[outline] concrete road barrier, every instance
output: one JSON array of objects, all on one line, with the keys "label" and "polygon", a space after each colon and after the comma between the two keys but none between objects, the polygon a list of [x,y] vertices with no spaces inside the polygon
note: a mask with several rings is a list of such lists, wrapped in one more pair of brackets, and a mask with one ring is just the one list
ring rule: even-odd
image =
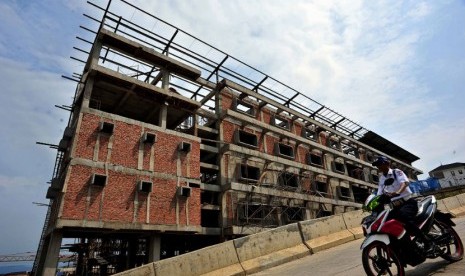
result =
[{"label": "concrete road barrier", "polygon": [[345,223],[348,231],[352,233],[356,239],[364,237],[363,230],[361,223],[362,219],[366,216],[370,214],[366,212],[365,213],[361,210],[357,210],[355,211],[347,212],[342,214]]},{"label": "concrete road barrier", "polygon": [[455,196],[451,197],[445,198],[442,200],[446,206],[450,213],[451,213],[455,216],[458,216],[461,210],[459,209],[461,206],[459,201],[457,197]]},{"label": "concrete road barrier", "polygon": [[119,276],[155,276],[154,263],[150,263],[136,268],[125,271],[117,274]]},{"label": "concrete road barrier", "polygon": [[[159,261],[116,274],[120,276],[144,276],[185,275],[189,276],[200,275],[244,275],[256,272],[291,261],[304,256],[345,243],[354,239],[364,237],[360,223],[365,214],[359,210],[337,215],[291,224],[208,247],[175,257]],[[452,211],[459,215],[465,215],[465,194],[461,194],[454,197],[438,200],[438,209],[447,212]]]},{"label": "concrete road barrier", "polygon": [[445,212],[449,212],[448,208],[445,206],[447,205],[445,205],[443,200],[437,200],[437,208],[442,211]]},{"label": "concrete road barrier", "polygon": [[154,265],[155,275],[160,276],[183,275],[183,276],[206,275],[245,275],[245,274],[239,262],[234,246],[233,241],[230,241],[207,247],[202,249],[171,258],[155,262]]},{"label": "concrete road barrier", "polygon": [[239,260],[245,272],[248,274],[252,273],[288,262],[292,260],[306,256],[310,254],[310,250],[304,245],[297,223],[294,223],[255,234],[233,240]]},{"label": "concrete road barrier", "polygon": [[308,221],[299,222],[301,228],[304,241],[309,247],[313,253],[333,247],[347,242],[355,239],[355,236],[347,229],[342,215],[336,215],[332,216]]},{"label": "concrete road barrier", "polygon": [[459,202],[462,207],[465,207],[465,192],[464,194],[460,194],[456,196]]},{"label": "concrete road barrier", "polygon": [[[460,216],[465,215],[465,194],[460,194],[454,197],[457,199],[458,205],[456,208],[454,204],[454,209],[450,211],[456,216]],[[449,207],[448,204],[447,206]]]}]

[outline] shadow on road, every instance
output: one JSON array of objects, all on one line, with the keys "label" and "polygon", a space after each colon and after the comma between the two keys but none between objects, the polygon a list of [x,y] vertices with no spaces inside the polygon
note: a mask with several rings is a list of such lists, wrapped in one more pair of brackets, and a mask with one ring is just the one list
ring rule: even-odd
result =
[{"label": "shadow on road", "polygon": [[425,263],[421,264],[406,272],[406,275],[411,276],[421,276],[439,274],[446,273],[446,267],[451,264],[450,262],[443,260],[440,261],[438,260],[434,262]]}]

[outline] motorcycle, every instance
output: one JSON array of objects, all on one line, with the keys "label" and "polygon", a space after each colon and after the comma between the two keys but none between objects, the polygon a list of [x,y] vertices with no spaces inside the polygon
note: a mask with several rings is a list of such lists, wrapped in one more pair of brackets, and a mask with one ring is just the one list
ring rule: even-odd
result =
[{"label": "motorcycle", "polygon": [[431,241],[432,250],[427,250],[424,241],[407,234],[403,224],[399,221],[390,217],[389,215],[393,208],[390,198],[385,195],[378,196],[373,194],[368,197],[363,206],[364,211],[368,211],[372,213],[363,219],[362,223],[365,239],[361,245],[363,266],[367,275],[405,275],[405,269],[406,265],[415,266],[422,263],[428,258],[433,259],[439,257],[451,262],[455,262],[463,259],[463,244],[457,232],[452,228],[456,224],[451,220],[452,215],[448,213],[443,213],[437,209],[437,202],[435,196],[428,196],[418,202],[419,208],[415,221],[416,224]]}]

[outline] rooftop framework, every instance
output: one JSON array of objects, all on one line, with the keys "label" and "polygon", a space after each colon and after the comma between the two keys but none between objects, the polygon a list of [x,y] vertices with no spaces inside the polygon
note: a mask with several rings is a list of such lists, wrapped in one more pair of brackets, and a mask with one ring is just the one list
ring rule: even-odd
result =
[{"label": "rooftop framework", "polygon": [[[205,42],[155,16],[148,13],[124,0],[114,0],[109,2],[107,7],[103,7],[91,1],[87,2],[103,14],[100,20],[85,14],[94,28],[81,26],[89,35],[95,37],[101,27],[165,54],[174,59],[200,70],[202,79],[216,83],[223,79],[230,80],[262,95],[280,104],[298,112],[324,125],[356,139],[363,137],[368,130],[348,118],[274,78]],[[153,84],[158,85],[161,79],[160,70],[143,61],[130,58],[122,51],[116,51],[107,47],[104,54],[99,58],[99,62],[107,67],[142,81]],[[176,88],[180,94],[202,103],[202,108],[212,110],[214,97],[210,93],[212,89],[206,85],[200,85],[188,77],[173,76],[170,80],[170,86]],[[88,39],[80,38],[88,47],[75,47],[77,56],[72,58],[84,64],[93,42]],[[82,73],[73,73],[72,80],[81,81]],[[118,11],[123,10],[133,10],[124,14],[132,15],[130,18],[120,15]],[[154,26],[148,30],[147,25]]]}]

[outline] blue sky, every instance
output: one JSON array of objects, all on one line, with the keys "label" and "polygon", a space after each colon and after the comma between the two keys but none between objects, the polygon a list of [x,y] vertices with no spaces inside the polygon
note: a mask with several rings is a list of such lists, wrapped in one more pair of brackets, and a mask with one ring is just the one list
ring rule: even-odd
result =
[{"label": "blue sky", "polygon": [[[465,162],[465,51],[465,1],[269,1],[184,1],[170,0],[148,1],[130,1],[161,18],[281,81],[395,143],[420,157],[413,165],[426,173],[443,163]],[[71,47],[90,48],[74,37],[79,36],[92,40],[92,36],[78,26],[95,27],[82,13],[101,16],[84,1],[46,0],[2,0],[0,5],[0,81],[3,88],[0,94],[0,219],[0,255],[36,251],[44,219],[46,208],[35,205],[31,202],[47,202],[45,195],[52,173],[56,152],[46,147],[35,145],[36,141],[58,144],[68,118],[68,113],[53,106],[71,104],[76,84],[60,77],[82,72],[82,65],[68,57],[81,55]],[[130,18],[132,10],[125,10],[124,15]],[[95,0],[103,7],[107,2]]]}]

